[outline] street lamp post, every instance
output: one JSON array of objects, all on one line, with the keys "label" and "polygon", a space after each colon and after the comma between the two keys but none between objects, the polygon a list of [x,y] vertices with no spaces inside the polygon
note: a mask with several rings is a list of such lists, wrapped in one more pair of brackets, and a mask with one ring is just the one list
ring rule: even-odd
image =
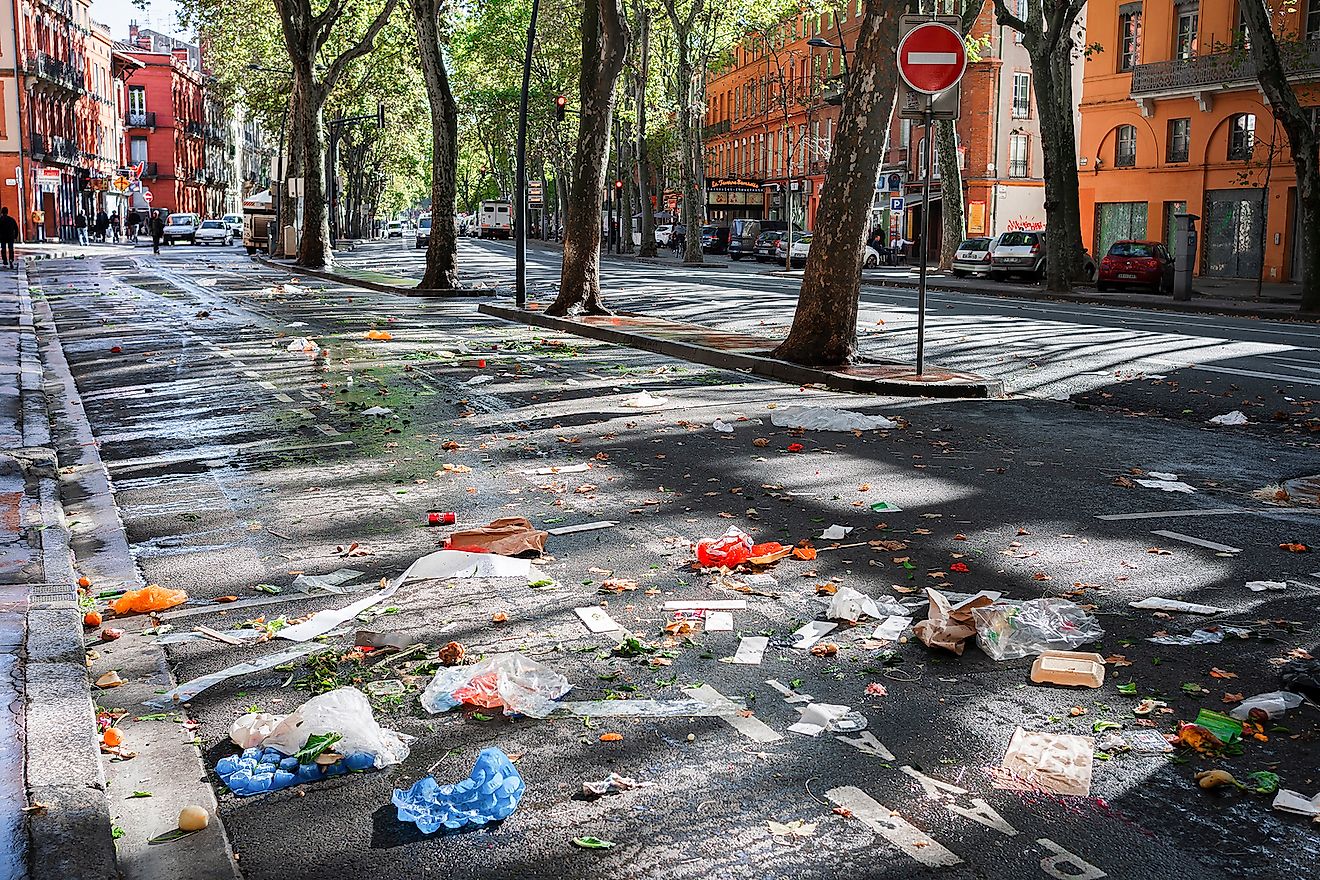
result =
[{"label": "street lamp post", "polygon": [[525,308],[527,302],[526,279],[526,191],[527,187],[526,172],[526,144],[528,120],[528,101],[535,34],[540,0],[532,0],[523,67],[516,154],[515,196],[513,210],[513,219],[515,238],[515,303],[517,308]]}]

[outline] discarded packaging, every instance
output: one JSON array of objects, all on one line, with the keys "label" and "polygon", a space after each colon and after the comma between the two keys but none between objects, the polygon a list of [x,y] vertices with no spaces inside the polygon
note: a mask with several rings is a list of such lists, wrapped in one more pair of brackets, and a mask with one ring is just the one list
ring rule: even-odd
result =
[{"label": "discarded packaging", "polygon": [[964,652],[966,640],[977,633],[972,613],[974,609],[993,604],[998,595],[978,594],[954,606],[942,592],[928,587],[929,609],[927,618],[914,625],[914,633],[926,646],[943,648],[960,655]]},{"label": "discarded packaging", "polygon": [[531,564],[530,560],[513,558],[491,553],[474,553],[455,550],[439,550],[417,559],[395,582],[400,586],[408,580],[482,577],[499,578],[539,578],[539,572]]},{"label": "discarded packaging", "polygon": [[912,625],[912,616],[891,615],[884,618],[871,635],[872,639],[879,640],[898,641]]},{"label": "discarded packaging", "polygon": [[573,609],[591,633],[598,633],[617,632],[624,629],[621,625],[614,621],[606,611],[598,606],[593,606]]},{"label": "discarded packaging", "polygon": [[604,779],[597,781],[584,781],[582,785],[582,792],[584,796],[600,796],[656,786],[654,782],[640,782],[630,777],[626,777],[612,772]]},{"label": "discarded packaging", "polygon": [[569,681],[546,665],[517,653],[495,654],[473,665],[439,669],[420,697],[422,706],[432,713],[444,712],[464,703],[489,709],[503,707],[506,714],[521,714],[537,718],[545,718],[556,708],[555,701],[571,689]]},{"label": "discarded packaging", "polygon": [[1042,790],[1065,795],[1087,796],[1090,792],[1094,746],[1093,737],[1054,734],[1037,731],[1027,731],[1020,727],[1015,730],[1003,761],[995,773],[995,786],[1002,789],[1027,791]]},{"label": "discarded packaging", "polygon": [[873,416],[851,411],[822,407],[789,407],[775,410],[771,415],[771,423],[776,426],[798,429],[842,431],[892,429],[898,427],[898,423],[882,416]]},{"label": "discarded packaging", "polygon": [[319,643],[302,643],[263,657],[241,663],[191,680],[145,703],[152,708],[165,708],[189,701],[205,690],[231,678],[267,670],[311,654],[332,649],[333,646]]},{"label": "discarded packaging", "polygon": [[453,512],[444,512],[436,510],[428,511],[427,518],[427,522],[428,526],[452,525],[456,523],[456,514]]},{"label": "discarded packaging", "polygon": [[524,517],[498,518],[485,526],[456,531],[450,535],[446,542],[446,548],[453,550],[479,550],[510,557],[529,552],[543,553],[548,533],[537,529]]},{"label": "discarded packaging", "polygon": [[1170,475],[1170,479],[1135,479],[1134,482],[1145,487],[1157,489],[1168,492],[1190,494],[1196,492],[1195,488],[1188,484],[1177,480],[1176,476]]},{"label": "discarded packaging", "polygon": [[846,537],[853,529],[852,527],[835,524],[823,531],[819,538],[821,540],[840,540]]},{"label": "discarded packaging", "polygon": [[1250,581],[1245,584],[1246,588],[1253,592],[1276,591],[1281,591],[1287,589],[1287,582],[1283,581],[1274,581],[1262,580],[1260,581]]},{"label": "discarded packaging", "polygon": [[[382,728],[374,718],[369,701],[365,694],[353,687],[344,687],[310,698],[290,714],[281,717],[255,713],[256,717],[244,727],[250,733],[266,727],[273,718],[275,722],[261,740],[248,746],[277,750],[286,755],[296,755],[310,736],[339,735],[334,745],[336,751],[347,753],[362,753],[372,756],[370,766],[379,769],[400,763],[408,757],[409,750],[402,737],[393,731]],[[244,716],[231,725],[230,736],[236,743],[235,730],[248,716]]]},{"label": "discarded packaging", "polygon": [[808,649],[836,627],[837,623],[826,621],[811,621],[793,633],[800,638],[792,644],[792,648]]},{"label": "discarded packaging", "polygon": [[1067,686],[1100,687],[1105,679],[1105,662],[1103,657],[1096,653],[1047,650],[1039,654],[1033,664],[1031,672],[1031,681],[1038,683],[1049,683]]},{"label": "discarded packaging", "polygon": [[284,789],[292,786],[372,768],[374,759],[368,754],[347,754],[332,753],[337,759],[330,763],[323,763],[315,758],[303,761],[294,756],[300,751],[296,748],[293,755],[287,755],[274,748],[248,748],[241,755],[221,758],[215,765],[216,773],[236,796],[245,797]]},{"label": "discarded packaging", "polygon": [[1243,412],[1235,410],[1226,414],[1213,417],[1208,420],[1209,423],[1224,426],[1240,426],[1248,424],[1248,420]]},{"label": "discarded packaging", "polygon": [[902,615],[907,609],[891,597],[872,598],[850,587],[843,587],[834,592],[824,615],[831,620],[844,620],[855,623],[863,615],[878,620],[887,616],[897,614]]},{"label": "discarded packaging", "polygon": [[455,830],[468,825],[481,826],[507,818],[516,808],[524,792],[525,783],[506,753],[496,747],[483,748],[469,776],[456,784],[439,784],[432,775],[424,777],[405,790],[395,789],[391,799],[396,808],[399,821],[415,823],[423,833],[433,833],[441,828]]},{"label": "discarded packaging", "polygon": [[1297,792],[1285,789],[1279,789],[1272,803],[1273,809],[1312,817],[1320,817],[1320,793],[1310,798]]},{"label": "discarded packaging", "polygon": [[345,568],[322,575],[313,575],[301,574],[295,577],[291,584],[292,588],[304,593],[311,594],[315,593],[346,594],[360,592],[372,586],[369,582],[356,586],[347,586],[351,582],[363,576],[363,572]]},{"label": "discarded packaging", "polygon": [[972,608],[971,613],[975,622],[978,646],[995,660],[1015,659],[1050,650],[1067,650],[1102,638],[1104,634],[1095,617],[1074,603],[1062,598],[1044,598],[1020,602],[998,601],[988,606]]},{"label": "discarded packaging", "polygon": [[816,737],[828,730],[833,729],[835,724],[851,712],[851,707],[844,705],[839,705],[811,702],[802,707],[799,721],[786,728],[791,732],[811,737]]},{"label": "discarded packaging", "polygon": [[703,539],[696,544],[696,555],[699,563],[705,567],[733,567],[747,561],[751,555],[751,550],[754,545],[752,538],[736,527],[730,526],[719,539]]},{"label": "discarded packaging", "polygon": [[1130,602],[1129,607],[1146,610],[1153,610],[1177,613],[1191,613],[1209,615],[1223,613],[1226,609],[1218,607],[1158,597],[1151,597],[1137,601]]},{"label": "discarded packaging", "polygon": [[737,650],[732,659],[733,664],[744,665],[759,665],[769,644],[769,638],[762,636],[748,636],[741,639]]},{"label": "discarded packaging", "polygon": [[1252,715],[1263,715],[1265,719],[1270,720],[1284,716],[1289,710],[1299,707],[1303,701],[1302,696],[1288,691],[1277,691],[1251,696],[1242,701],[1228,713],[1231,717],[1239,721],[1255,720]]},{"label": "discarded packaging", "polygon": [[144,588],[130,591],[110,603],[109,607],[118,615],[162,611],[182,604],[188,600],[186,591],[168,589],[152,584]]},{"label": "discarded packaging", "polygon": [[1158,644],[1185,646],[1221,643],[1226,636],[1234,636],[1240,638],[1246,638],[1249,634],[1248,630],[1230,627],[1219,627],[1214,629],[1198,629],[1186,634],[1168,634],[1161,636],[1149,637],[1147,641]]},{"label": "discarded packaging", "polygon": [[722,433],[734,433],[734,427],[728,424],[721,419],[718,418],[714,420],[711,426],[713,430]]},{"label": "discarded packaging", "polygon": [[377,604],[392,597],[402,582],[402,578],[383,589],[342,608],[319,611],[303,622],[284,627],[275,633],[276,637],[292,641],[304,642],[326,633]]},{"label": "discarded packaging", "polygon": [[728,611],[720,611],[708,610],[704,612],[704,629],[708,632],[732,632],[734,628],[733,614]]}]

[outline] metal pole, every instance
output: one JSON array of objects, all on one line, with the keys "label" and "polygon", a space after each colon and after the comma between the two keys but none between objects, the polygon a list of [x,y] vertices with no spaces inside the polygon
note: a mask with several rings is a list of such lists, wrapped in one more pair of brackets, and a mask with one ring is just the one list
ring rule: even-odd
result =
[{"label": "metal pole", "polygon": [[528,118],[528,99],[536,26],[539,8],[539,0],[532,0],[522,78],[516,153],[516,175],[513,211],[513,221],[515,228],[515,303],[517,308],[525,308],[527,303],[526,274],[526,145]]},{"label": "metal pole", "polygon": [[925,140],[922,203],[922,225],[919,258],[918,319],[916,361],[916,374],[921,377],[924,367],[924,337],[925,329],[927,261],[930,235],[929,208],[930,185],[933,167],[933,149],[932,136],[934,95],[929,95],[924,113]]},{"label": "metal pole", "polygon": [[279,151],[277,155],[277,180],[273,188],[273,206],[275,217],[276,230],[274,235],[270,237],[270,249],[272,257],[282,255],[283,245],[283,220],[282,215],[283,193],[287,185],[286,178],[287,171],[285,157],[285,136],[293,98],[291,93],[282,118],[280,132]]}]

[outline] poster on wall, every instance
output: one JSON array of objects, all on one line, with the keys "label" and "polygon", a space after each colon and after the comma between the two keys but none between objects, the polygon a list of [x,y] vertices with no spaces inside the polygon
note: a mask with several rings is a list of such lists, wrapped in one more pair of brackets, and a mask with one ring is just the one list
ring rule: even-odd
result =
[{"label": "poster on wall", "polygon": [[982,201],[968,201],[968,215],[967,230],[969,235],[984,235],[986,231],[986,203]]}]

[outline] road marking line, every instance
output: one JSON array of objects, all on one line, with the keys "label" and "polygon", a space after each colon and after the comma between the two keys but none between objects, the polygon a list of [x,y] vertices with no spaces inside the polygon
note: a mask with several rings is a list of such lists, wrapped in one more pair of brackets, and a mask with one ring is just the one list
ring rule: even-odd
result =
[{"label": "road marking line", "polygon": [[282,392],[276,392],[273,396],[279,401],[292,404],[295,400],[287,394]]},{"label": "road marking line", "polygon": [[1153,530],[1152,534],[1213,550],[1218,552],[1235,553],[1241,552],[1241,548],[1233,547],[1176,532],[1165,530]]},{"label": "road marking line", "polygon": [[1097,515],[1097,519],[1107,521],[1115,521],[1196,516],[1208,516],[1252,513],[1248,510],[1239,508],[1220,508],[1216,509],[1190,509],[1103,515]]},{"label": "road marking line", "polygon": [[918,862],[928,867],[947,867],[962,864],[963,860],[929,836],[912,825],[894,811],[877,802],[864,792],[854,786],[844,786],[827,791],[825,796],[837,805],[850,811],[852,816]]},{"label": "road marking line", "polygon": [[686,689],[686,692],[699,701],[714,708],[728,709],[729,714],[721,716],[726,723],[740,733],[758,743],[768,743],[780,740],[784,737],[754,716],[745,717],[737,714],[740,708],[726,697],[708,684],[704,684],[699,687]]}]

